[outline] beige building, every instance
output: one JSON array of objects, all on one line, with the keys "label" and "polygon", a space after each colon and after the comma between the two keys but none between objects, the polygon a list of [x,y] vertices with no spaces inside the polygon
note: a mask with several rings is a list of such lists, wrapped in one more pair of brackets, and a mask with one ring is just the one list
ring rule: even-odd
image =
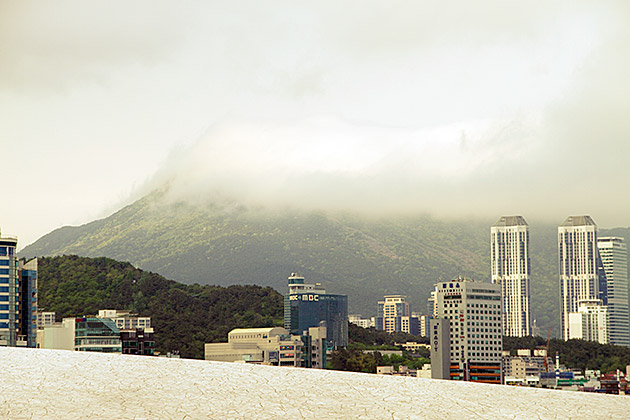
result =
[{"label": "beige building", "polygon": [[283,366],[325,368],[326,327],[310,327],[306,336],[290,335],[286,329],[281,327],[269,327],[267,328],[236,329],[229,332],[227,343],[205,343],[205,360],[231,362],[239,362]]},{"label": "beige building", "polygon": [[569,313],[568,317],[569,333],[569,339],[579,339],[597,342],[601,344],[609,344],[609,316],[608,307],[602,304],[601,300],[595,299],[593,300],[582,300],[578,302],[578,311]]},{"label": "beige building", "polygon": [[104,310],[99,310],[98,317],[101,318],[111,318],[119,329],[132,329],[141,328],[146,329],[151,328],[151,317],[140,317],[136,314],[133,314],[129,311],[124,311],[112,309],[106,309]]}]

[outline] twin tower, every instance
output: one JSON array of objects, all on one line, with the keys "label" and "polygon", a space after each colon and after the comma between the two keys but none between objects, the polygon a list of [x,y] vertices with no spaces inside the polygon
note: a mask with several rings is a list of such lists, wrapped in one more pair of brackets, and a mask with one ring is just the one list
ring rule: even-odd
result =
[{"label": "twin tower", "polygon": [[[562,338],[566,340],[572,337],[625,346],[630,346],[630,325],[628,298],[627,250],[623,239],[615,237],[598,237],[596,224],[590,216],[569,216],[558,228],[558,260]],[[503,216],[491,228],[491,281],[501,285],[503,304],[502,322],[504,335],[517,337],[532,335],[532,322],[530,292],[531,264],[529,246],[529,228],[523,216]],[[598,319],[597,331],[588,331],[586,325],[592,325]]]}]

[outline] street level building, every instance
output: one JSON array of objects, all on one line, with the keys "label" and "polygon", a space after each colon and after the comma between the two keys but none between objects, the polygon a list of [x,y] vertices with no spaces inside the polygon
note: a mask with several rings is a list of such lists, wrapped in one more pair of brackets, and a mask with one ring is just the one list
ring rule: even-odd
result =
[{"label": "street level building", "polygon": [[321,327],[323,322],[327,332],[327,344],[329,349],[348,346],[348,300],[346,295],[332,294],[326,293],[325,289],[318,283],[310,284],[304,282],[304,278],[296,273],[292,273],[288,280],[289,293],[284,296],[284,327],[293,335],[301,335],[311,327]]},{"label": "street level building", "polygon": [[120,333],[114,322],[110,318],[87,317],[69,317],[63,319],[61,323],[38,330],[37,339],[37,343],[39,348],[112,353],[122,353],[122,349]]},{"label": "street level building", "polygon": [[502,216],[491,228],[491,275],[492,283],[500,284],[501,288],[503,311],[502,315],[503,335],[508,336],[520,337],[532,335],[532,327],[530,297],[530,276],[531,268],[529,250],[529,228],[523,216]]},{"label": "street level building", "polygon": [[[461,277],[450,281],[440,282],[435,285],[436,299],[436,318],[430,321],[431,334],[430,338],[432,363],[431,367],[434,377],[444,379],[444,363],[449,363],[449,379],[501,384],[502,333],[501,328],[501,290],[500,285],[469,280]],[[449,333],[447,338],[445,331]]]},{"label": "street level building", "polygon": [[630,317],[628,297],[628,270],[627,247],[624,239],[619,237],[598,237],[597,244],[602,265],[606,279],[607,291],[607,301],[609,321],[609,340],[610,344],[623,346],[630,346]]},{"label": "street level building", "polygon": [[599,299],[603,305],[607,305],[607,288],[605,274],[600,260],[597,243],[597,227],[591,216],[569,216],[558,228],[559,281],[560,286],[561,325],[563,339],[568,340],[570,336],[569,325],[569,313],[578,313],[578,301],[594,301]]},{"label": "street level building", "polygon": [[137,328],[133,329],[120,329],[120,336],[122,348],[122,354],[143,355],[154,355],[155,345],[154,337],[152,328]]},{"label": "street level building", "polygon": [[231,362],[235,362],[283,366],[315,368],[325,368],[326,358],[326,327],[311,327],[304,335],[292,335],[285,328],[277,327],[262,328],[236,329],[229,332],[227,343],[205,343],[205,360]]}]

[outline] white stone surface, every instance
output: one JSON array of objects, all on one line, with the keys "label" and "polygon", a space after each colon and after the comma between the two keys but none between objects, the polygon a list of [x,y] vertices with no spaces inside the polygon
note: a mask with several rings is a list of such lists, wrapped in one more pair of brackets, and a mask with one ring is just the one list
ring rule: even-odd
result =
[{"label": "white stone surface", "polygon": [[50,350],[1,348],[0,353],[0,418],[9,419],[428,419],[621,419],[630,417],[630,397],[547,390],[341,372],[259,366],[242,364]]}]

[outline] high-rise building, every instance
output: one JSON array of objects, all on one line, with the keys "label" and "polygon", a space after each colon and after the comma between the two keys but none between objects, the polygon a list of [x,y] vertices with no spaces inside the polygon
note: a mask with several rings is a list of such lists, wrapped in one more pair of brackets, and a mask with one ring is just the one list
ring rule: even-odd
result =
[{"label": "high-rise building", "polygon": [[503,308],[502,321],[504,335],[519,337],[532,335],[531,326],[532,326],[530,300],[530,278],[529,233],[528,226],[523,216],[502,216],[491,228],[491,281],[501,286]]},{"label": "high-rise building", "polygon": [[16,346],[18,333],[19,314],[18,275],[17,247],[18,237],[0,236],[0,346]]},{"label": "high-rise building", "polygon": [[17,237],[5,236],[0,236],[0,346],[17,346],[36,347],[37,311],[37,259],[26,262],[18,262],[17,255]]},{"label": "high-rise building", "polygon": [[607,305],[607,289],[605,275],[601,266],[597,244],[597,227],[591,216],[569,216],[558,228],[559,279],[560,283],[561,325],[563,339],[568,340],[570,336],[569,327],[569,313],[578,313],[578,302],[600,300],[603,305]]},{"label": "high-rise building", "polygon": [[38,260],[35,258],[27,262],[23,261],[19,261],[19,284],[18,288],[19,294],[19,302],[18,309],[19,313],[18,334],[18,339],[21,338],[26,341],[28,347],[36,347],[37,327],[37,290],[38,284],[37,280],[38,266]]},{"label": "high-rise building", "polygon": [[606,277],[609,324],[609,340],[610,344],[625,346],[630,346],[630,315],[628,297],[629,297],[628,284],[628,270],[627,247],[624,239],[619,237],[598,237],[597,244],[602,265]]},{"label": "high-rise building", "polygon": [[[434,360],[449,364],[450,379],[494,383],[501,383],[502,332],[501,327],[501,287],[497,284],[478,282],[461,278],[436,284],[436,318],[430,321],[432,370]],[[435,365],[436,375],[443,379],[444,366]],[[451,334],[445,338],[444,328]],[[448,327],[443,326],[448,322]]]},{"label": "high-rise building", "polygon": [[346,295],[328,294],[320,284],[308,284],[304,282],[304,278],[293,272],[288,279],[289,293],[284,296],[284,327],[293,335],[300,335],[312,327],[326,326],[328,348],[348,347],[348,301]]},{"label": "high-rise building", "polygon": [[406,296],[402,295],[385,295],[383,301],[378,301],[377,306],[376,329],[383,330],[390,332],[404,332],[409,334],[418,335],[420,332],[418,317],[411,314],[409,303],[406,302]]}]

